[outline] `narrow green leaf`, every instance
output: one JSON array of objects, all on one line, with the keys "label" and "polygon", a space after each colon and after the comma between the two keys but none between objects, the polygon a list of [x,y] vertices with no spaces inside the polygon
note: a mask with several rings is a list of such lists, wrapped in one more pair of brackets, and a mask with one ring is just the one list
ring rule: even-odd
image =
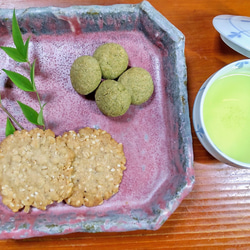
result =
[{"label": "narrow green leaf", "polygon": [[8,134],[9,135],[14,133],[16,129],[15,128],[9,118],[10,117],[7,117],[6,126],[5,134],[7,138]]},{"label": "narrow green leaf", "polygon": [[1,47],[1,49],[3,49],[7,55],[13,59],[14,60],[18,62],[25,62],[27,61],[26,58],[23,57],[16,48],[8,47]]},{"label": "narrow green leaf", "polygon": [[27,120],[33,124],[37,125],[41,125],[38,122],[38,118],[39,114],[34,109],[27,105],[22,103],[23,102],[18,101],[17,102],[22,110],[23,113]]},{"label": "narrow green leaf", "polygon": [[36,90],[35,81],[34,82],[35,74],[35,61],[34,61],[31,66],[30,75],[31,82],[34,90]]},{"label": "narrow green leaf", "polygon": [[23,41],[21,32],[16,18],[15,10],[15,8],[13,12],[12,27],[12,34],[14,43],[17,49],[22,56],[23,54],[23,57],[26,57],[26,53],[24,43]]},{"label": "narrow green leaf", "polygon": [[20,74],[16,72],[11,71],[4,69],[3,70],[15,85],[19,88],[25,91],[32,92],[36,91],[35,90],[32,83],[31,83],[29,79]]},{"label": "narrow green leaf", "polygon": [[45,125],[44,121],[43,112],[44,106],[47,104],[45,103],[42,107],[38,115],[38,117],[37,121],[39,125],[44,126]]},{"label": "narrow green leaf", "polygon": [[28,61],[28,49],[30,38],[29,36],[24,45],[24,46],[26,61],[27,63]]}]

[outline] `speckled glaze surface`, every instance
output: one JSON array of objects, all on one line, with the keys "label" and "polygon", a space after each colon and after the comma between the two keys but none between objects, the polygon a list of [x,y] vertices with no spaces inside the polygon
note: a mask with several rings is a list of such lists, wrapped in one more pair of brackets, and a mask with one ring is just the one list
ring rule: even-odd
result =
[{"label": "speckled glaze surface", "polygon": [[[165,222],[191,190],[194,182],[192,142],[187,95],[186,80],[186,67],[184,53],[184,44],[185,40],[183,34],[148,3],[145,1],[137,5],[89,6],[74,6],[67,8],[45,8],[21,10],[17,10],[17,18],[25,38],[31,35],[29,54],[31,61],[37,58],[35,82],[43,100],[48,103],[44,110],[48,128],[52,129],[57,135],[69,130],[76,130],[86,126],[104,129],[108,132],[119,142],[123,143],[125,154],[127,158],[126,170],[118,193],[100,206],[90,208],[84,207],[75,208],[62,203],[50,205],[46,211],[42,211],[32,208],[29,214],[22,212],[14,213],[0,202],[0,239],[13,238],[17,239],[54,234],[63,234],[75,232],[109,232],[145,229],[156,230]],[[79,55],[92,55],[97,46],[107,42],[115,42],[121,44],[129,54],[129,66],[143,67],[150,72],[154,81],[155,89],[153,96],[145,104],[138,106],[131,106],[126,114],[121,117],[112,118],[104,116],[98,109],[94,101],[76,93],[70,83],[69,71],[72,63]],[[35,96],[30,93],[25,93],[10,84],[5,75],[2,71],[0,77],[0,88],[3,104],[20,122],[26,129],[33,128],[24,119],[15,101],[19,100],[36,108]],[[11,29],[12,10],[0,10],[0,46],[12,46]],[[26,65],[16,64],[0,50],[0,68],[15,70],[28,76]],[[4,138],[6,115],[0,110],[0,141]]]}]

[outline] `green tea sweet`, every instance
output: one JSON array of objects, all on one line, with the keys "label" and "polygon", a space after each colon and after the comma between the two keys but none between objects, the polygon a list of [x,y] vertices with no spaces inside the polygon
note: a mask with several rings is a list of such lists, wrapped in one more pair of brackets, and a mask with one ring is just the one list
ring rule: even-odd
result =
[{"label": "green tea sweet", "polygon": [[105,79],[115,79],[118,77],[127,69],[129,60],[128,55],[125,49],[120,45],[116,43],[107,43],[100,45],[95,51],[93,55],[93,57],[99,62],[102,73],[102,77]]},{"label": "green tea sweet", "polygon": [[131,102],[131,96],[127,89],[119,82],[118,82],[114,80],[104,80],[97,89],[95,94],[95,98],[97,106],[103,114],[107,115],[108,116],[115,117],[120,116],[126,113],[130,106]]},{"label": "green tea sweet", "polygon": [[131,103],[135,105],[139,105],[145,102],[150,98],[153,93],[154,89],[154,86],[152,78],[149,72],[142,68],[138,67],[132,67],[124,72],[119,78],[118,81],[122,83],[127,89],[130,92],[131,96]]},{"label": "green tea sweet", "polygon": [[102,76],[101,69],[98,62],[94,57],[85,55],[77,58],[73,63],[70,70],[70,77],[73,88],[80,94],[85,95],[89,94],[95,90],[97,88],[101,81]]}]

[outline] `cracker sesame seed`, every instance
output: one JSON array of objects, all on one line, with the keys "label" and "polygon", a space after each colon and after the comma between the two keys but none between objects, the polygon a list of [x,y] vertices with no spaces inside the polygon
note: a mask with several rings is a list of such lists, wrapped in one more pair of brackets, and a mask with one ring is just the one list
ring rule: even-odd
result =
[{"label": "cracker sesame seed", "polygon": [[[45,132],[39,129],[31,133],[26,131],[29,138],[27,141],[20,131],[20,140],[24,144],[29,141],[28,145],[24,145],[19,149],[15,147],[18,151],[17,156],[22,154],[21,163],[14,164],[16,168],[12,170],[18,178],[16,182],[19,188],[18,193],[27,198],[14,199],[16,204],[13,211],[23,207],[27,213],[32,205],[40,209],[46,209],[47,205],[55,201],[60,202],[64,200],[69,204],[79,206],[83,204],[87,206],[95,206],[103,203],[103,199],[107,199],[117,192],[122,177],[124,158],[123,148],[118,145],[107,132],[99,129],[84,128],[79,133],[73,132],[67,132],[57,140],[52,131]],[[15,187],[12,192],[11,188],[7,189],[11,194],[8,204],[11,202],[12,196],[19,197]],[[66,165],[60,161],[64,158],[70,158]],[[39,195],[34,188],[39,187]],[[43,134],[47,132],[48,140]],[[28,180],[33,180],[38,183],[36,184]],[[63,150],[56,150],[62,146]],[[9,169],[9,164],[4,168]],[[15,143],[15,137],[13,137],[13,143]],[[38,150],[34,153],[34,147]],[[50,160],[47,163],[48,155]],[[117,171],[117,166],[121,169]],[[70,171],[74,171],[73,176]],[[31,172],[34,176],[30,177]],[[89,190],[87,193],[86,186]],[[5,154],[3,151],[3,158]],[[38,175],[35,175],[36,171]]]},{"label": "cracker sesame seed", "polygon": [[[41,208],[38,204],[42,200],[42,209],[46,209],[47,205],[54,201],[55,197],[55,194],[49,194],[47,187],[48,185],[57,189],[57,185],[63,185],[62,195],[58,195],[58,200],[62,200],[67,197],[72,190],[73,183],[71,183],[71,173],[73,170],[73,166],[71,166],[74,156],[66,145],[60,141],[57,141],[53,132],[49,130],[44,131],[36,128],[28,132],[24,130],[17,132],[14,136],[6,138],[1,145],[7,145],[2,147],[0,151],[3,152],[3,157],[0,156],[0,166],[2,166],[3,172],[6,172],[7,176],[12,176],[13,180],[8,178],[3,178],[1,193],[6,198],[1,201],[6,205],[10,207],[10,203],[13,198],[15,207],[11,209],[15,212],[21,208],[25,207],[24,211],[28,213],[30,206]],[[36,184],[39,188],[41,195],[38,195],[34,188]],[[50,160],[58,154],[60,157],[56,158],[56,163]],[[46,170],[49,169],[48,174],[42,174],[42,170]],[[6,183],[10,183],[10,188],[5,187]],[[51,182],[51,173],[53,178],[56,179]],[[4,188],[7,192],[6,197],[4,194]],[[67,177],[68,181],[63,180]]]}]

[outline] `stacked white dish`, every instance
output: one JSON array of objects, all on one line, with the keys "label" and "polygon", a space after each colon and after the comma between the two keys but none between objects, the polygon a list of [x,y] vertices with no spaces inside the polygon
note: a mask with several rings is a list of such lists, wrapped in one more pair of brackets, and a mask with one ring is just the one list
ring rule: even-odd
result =
[{"label": "stacked white dish", "polygon": [[239,53],[249,58],[250,58],[250,17],[239,16],[229,15],[218,15],[220,16],[216,16],[213,20],[213,24],[216,30],[220,33],[221,37],[222,40],[230,47]]}]

